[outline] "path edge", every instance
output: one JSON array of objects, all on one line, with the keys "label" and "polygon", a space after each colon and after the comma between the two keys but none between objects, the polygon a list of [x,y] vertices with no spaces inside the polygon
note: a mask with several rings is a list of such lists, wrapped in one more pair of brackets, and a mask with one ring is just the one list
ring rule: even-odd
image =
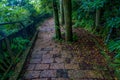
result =
[{"label": "path edge", "polygon": [[8,80],[18,80],[21,74],[23,69],[24,69],[24,66],[26,62],[28,57],[29,57],[29,53],[30,53],[32,48],[33,48],[35,42],[39,31],[37,30],[34,35],[30,42],[28,48],[21,54],[23,54],[22,57],[21,61],[17,64],[20,65],[16,67],[15,72],[16,70],[15,75],[14,75]]}]

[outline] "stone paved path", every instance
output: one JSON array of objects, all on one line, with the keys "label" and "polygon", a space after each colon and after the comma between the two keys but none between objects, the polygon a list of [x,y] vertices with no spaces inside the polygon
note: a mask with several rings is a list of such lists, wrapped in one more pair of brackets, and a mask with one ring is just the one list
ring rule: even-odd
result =
[{"label": "stone paved path", "polygon": [[[64,44],[56,42],[52,39],[54,34],[54,27],[53,19],[47,19],[40,28],[39,31],[38,37],[32,52],[30,60],[28,60],[27,69],[26,69],[24,74],[22,80],[109,80],[104,77],[103,70],[98,70],[92,67],[91,66],[84,63],[85,64],[82,64],[84,57],[77,58],[79,57],[70,49],[66,50],[62,45],[64,45]],[[90,55],[87,55],[86,58],[87,60],[87,57]],[[84,52],[83,54],[85,54]]]}]

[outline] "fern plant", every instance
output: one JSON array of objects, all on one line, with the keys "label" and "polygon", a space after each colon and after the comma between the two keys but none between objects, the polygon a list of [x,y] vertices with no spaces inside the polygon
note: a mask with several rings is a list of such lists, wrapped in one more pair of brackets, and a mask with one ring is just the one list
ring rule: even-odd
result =
[{"label": "fern plant", "polygon": [[112,53],[114,52],[115,54],[115,56],[114,56],[111,64],[109,64],[112,69],[114,69],[115,75],[119,80],[120,78],[119,74],[120,76],[120,40],[115,41],[111,40],[108,44],[108,48],[111,54]]}]

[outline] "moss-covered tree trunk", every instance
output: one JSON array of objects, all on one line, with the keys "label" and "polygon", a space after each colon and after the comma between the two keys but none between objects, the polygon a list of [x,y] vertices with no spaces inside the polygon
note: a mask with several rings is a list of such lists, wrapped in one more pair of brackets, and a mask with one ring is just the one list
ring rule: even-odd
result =
[{"label": "moss-covered tree trunk", "polygon": [[72,28],[72,13],[71,0],[63,0],[64,14],[65,23],[66,35],[66,41],[73,41],[72,35],[73,37]]},{"label": "moss-covered tree trunk", "polygon": [[55,35],[56,39],[61,39],[61,33],[60,29],[59,22],[58,9],[56,0],[53,0],[53,7],[54,11],[53,9],[54,13],[54,17],[55,27]]},{"label": "moss-covered tree trunk", "polygon": [[60,0],[60,15],[61,19],[60,17],[61,25],[62,27],[64,24],[64,13],[63,4],[63,0]]}]

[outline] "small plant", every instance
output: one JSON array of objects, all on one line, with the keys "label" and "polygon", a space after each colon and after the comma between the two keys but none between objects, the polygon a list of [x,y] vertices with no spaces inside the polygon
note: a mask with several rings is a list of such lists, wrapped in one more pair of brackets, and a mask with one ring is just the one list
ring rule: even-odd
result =
[{"label": "small plant", "polygon": [[26,39],[21,38],[23,37],[18,37],[14,39],[13,38],[13,42],[11,46],[11,47],[13,51],[18,51],[22,50],[26,48],[26,44],[30,41]]},{"label": "small plant", "polygon": [[73,41],[77,41],[78,39],[78,37],[76,33],[74,33],[73,36]]},{"label": "small plant", "polygon": [[108,48],[111,54],[115,53],[113,57],[112,55],[113,59],[110,61],[112,61],[110,65],[109,63],[110,69],[111,67],[114,71],[115,78],[116,76],[119,80],[120,78],[119,74],[120,76],[120,40],[115,41],[111,40],[108,44]]}]

